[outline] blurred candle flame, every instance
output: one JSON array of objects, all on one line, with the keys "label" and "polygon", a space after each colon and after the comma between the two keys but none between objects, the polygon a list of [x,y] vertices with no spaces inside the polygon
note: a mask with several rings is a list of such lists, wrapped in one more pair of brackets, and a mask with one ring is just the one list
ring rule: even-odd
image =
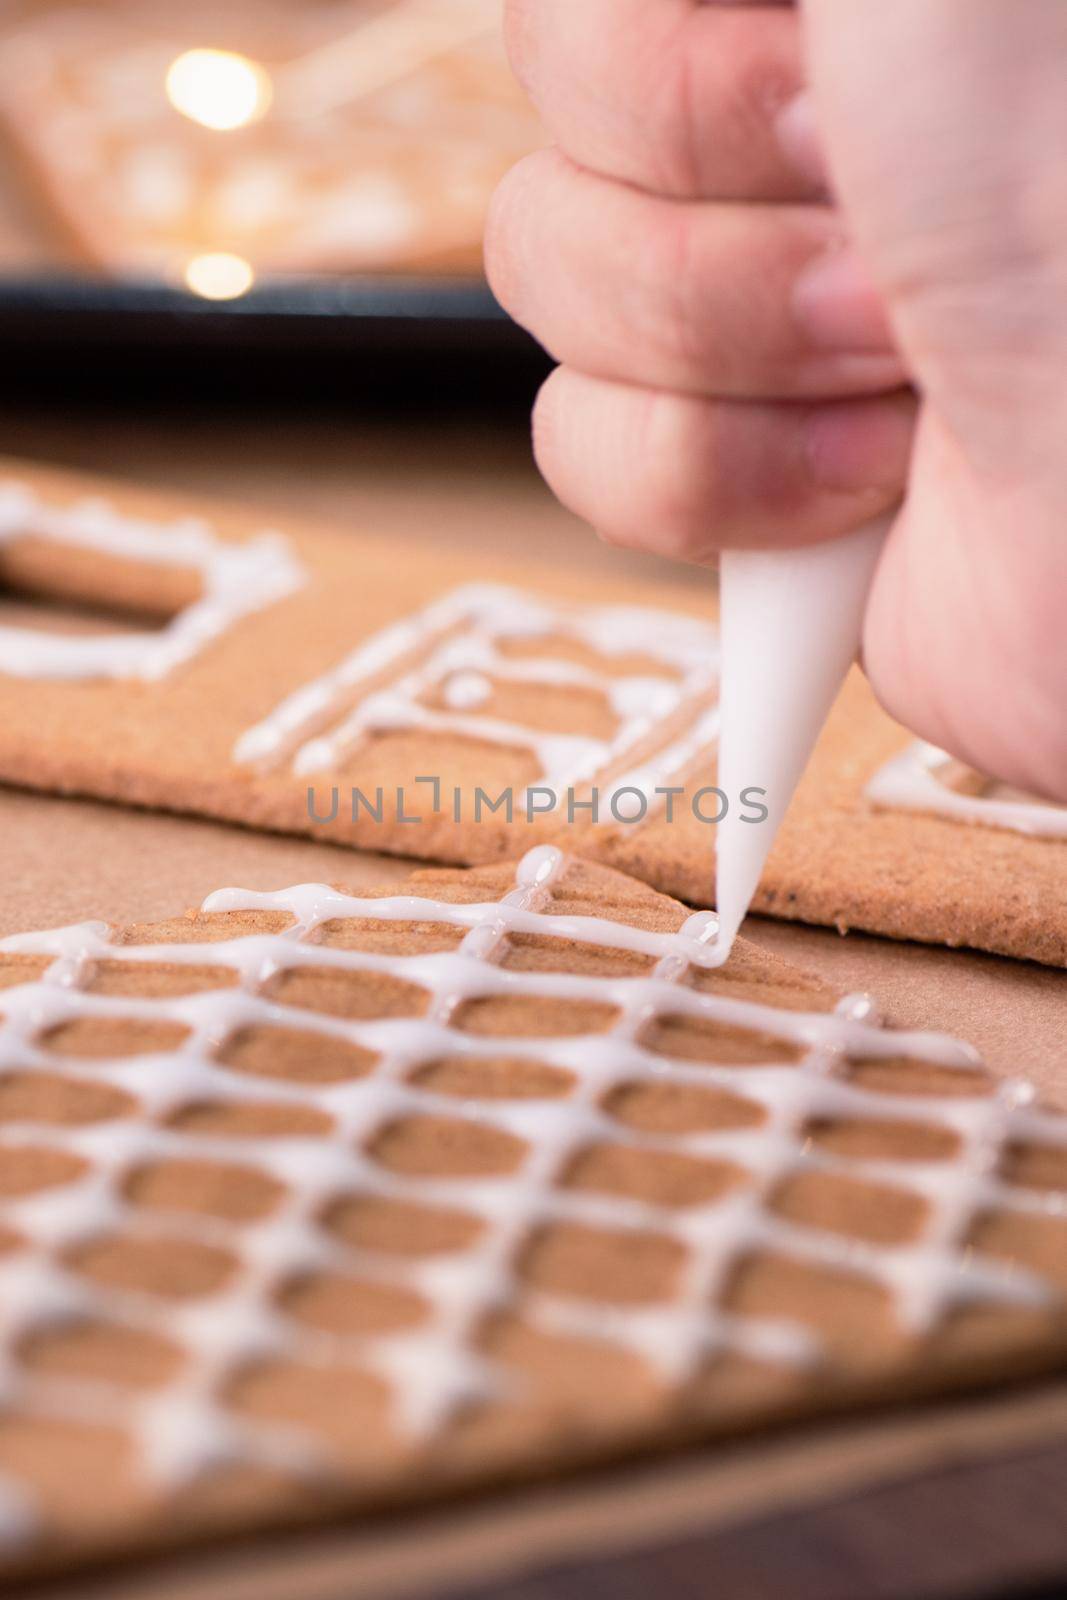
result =
[{"label": "blurred candle flame", "polygon": [[273,90],[270,76],[262,66],[245,56],[225,50],[198,48],[181,53],[169,66],[165,79],[166,94],[173,107],[192,121],[216,131],[229,131],[245,126],[263,116],[270,105]]},{"label": "blurred candle flame", "polygon": [[252,287],[256,276],[251,264],[241,256],[227,252],[209,252],[192,257],[185,267],[184,276],[185,285],[194,293],[208,300],[228,300],[240,297]]}]

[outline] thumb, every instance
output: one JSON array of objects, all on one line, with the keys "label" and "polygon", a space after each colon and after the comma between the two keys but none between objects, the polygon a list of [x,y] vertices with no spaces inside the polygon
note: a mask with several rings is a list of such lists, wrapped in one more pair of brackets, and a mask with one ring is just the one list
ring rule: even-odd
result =
[{"label": "thumb", "polygon": [[1061,400],[1062,374],[1067,347],[1067,166],[1061,158],[1067,139],[1067,5],[1058,0],[801,0],[815,111],[835,189],[868,267],[884,292],[900,345],[922,392],[957,436],[983,452],[1033,448],[1021,426],[1005,439],[1005,388],[1028,415]]},{"label": "thumb", "polygon": [[1062,534],[1067,495],[1063,447],[1067,415],[1062,379],[1067,359],[1067,167],[1060,156],[1067,140],[1067,3],[1054,0],[801,0],[813,101],[833,187],[861,253],[880,288],[921,401],[904,507],[894,526],[872,591],[864,642],[865,665],[879,698],[900,721],[985,772],[1055,798],[1067,797],[1067,636],[1061,621],[1067,573],[1067,545]]}]

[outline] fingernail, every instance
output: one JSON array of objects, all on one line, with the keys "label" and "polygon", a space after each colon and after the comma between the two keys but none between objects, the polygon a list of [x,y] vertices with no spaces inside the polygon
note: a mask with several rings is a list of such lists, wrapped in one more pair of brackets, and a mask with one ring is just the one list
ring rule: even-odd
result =
[{"label": "fingernail", "polygon": [[776,129],[780,145],[786,157],[803,176],[820,188],[829,188],[829,172],[817,123],[813,99],[809,91],[805,90],[788,103],[778,115]]},{"label": "fingernail", "polygon": [[794,316],[802,333],[815,348],[854,353],[893,351],[894,343],[892,329],[881,297],[854,249],[845,245],[819,255],[802,272],[795,285],[793,297]]}]

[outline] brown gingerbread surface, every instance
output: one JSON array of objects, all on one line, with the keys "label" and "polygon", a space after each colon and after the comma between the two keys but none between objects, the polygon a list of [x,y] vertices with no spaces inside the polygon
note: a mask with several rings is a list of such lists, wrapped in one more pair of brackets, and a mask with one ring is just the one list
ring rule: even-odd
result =
[{"label": "brown gingerbread surface", "polygon": [[817,981],[743,944],[722,969],[708,965],[708,921],[613,871],[542,847],[519,864],[418,874],[406,887],[352,896],[318,885],[266,895],[234,891],[185,916],[108,931],[102,924],[6,940],[0,955],[0,1486],[0,1535],[10,1571],[447,1492],[461,1485],[572,1467],[585,1459],[1048,1368],[1063,1359],[1066,1145],[1063,1119],[1039,1112],[1019,1085],[997,1086],[961,1045],[928,1035],[894,1034]]},{"label": "brown gingerbread surface", "polygon": [[[752,909],[776,917],[956,947],[968,947],[1064,967],[1067,960],[1067,836],[1028,835],[1016,829],[878,804],[868,792],[873,780],[913,744],[906,732],[880,708],[863,674],[856,668],[848,679],[770,855]],[[671,822],[662,811],[637,828],[616,825],[586,836],[579,848],[692,903],[710,904],[709,827],[695,814],[692,802],[696,787],[715,784],[713,753],[702,772],[674,802]],[[705,814],[714,814],[719,801],[712,796],[701,802]],[[968,773],[973,789],[982,781]]]},{"label": "brown gingerbread surface", "polygon": [[[39,199],[87,261],[120,275],[162,276],[211,291],[211,270],[190,265],[222,253],[240,258],[254,274],[438,269],[481,274],[481,240],[489,197],[508,166],[542,141],[542,132],[504,60],[498,0],[458,0],[454,6],[426,0],[323,0],[298,6],[253,0],[223,7],[195,1],[177,8],[151,0],[119,0],[103,5],[44,5],[31,2],[6,7],[0,33],[0,121]],[[233,86],[211,78],[218,59],[191,63],[191,106],[226,118],[226,97],[258,85],[259,109],[246,125],[205,125],[178,111],[168,97],[169,69],[190,51],[225,51],[251,65]]]}]

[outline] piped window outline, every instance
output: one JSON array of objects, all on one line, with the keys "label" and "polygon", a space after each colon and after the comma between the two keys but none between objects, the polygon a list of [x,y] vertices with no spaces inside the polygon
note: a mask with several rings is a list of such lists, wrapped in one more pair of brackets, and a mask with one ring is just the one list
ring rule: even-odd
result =
[{"label": "piped window outline", "polygon": [[[649,805],[659,783],[687,774],[701,754],[715,747],[718,735],[719,633],[713,621],[650,606],[577,604],[550,600],[529,591],[501,584],[475,583],[459,587],[367,638],[334,667],[294,690],[234,743],[233,762],[267,771],[285,767],[296,776],[313,778],[350,758],[366,737],[416,728],[430,734],[444,733],[532,752],[539,767],[538,786],[557,796],[582,789],[609,773],[613,793],[636,792]],[[495,680],[527,686],[592,689],[604,695],[618,722],[610,738],[540,731],[532,725],[482,714]],[[556,636],[586,647],[605,660],[605,669],[594,670],[562,657],[514,658],[506,653],[507,644]],[[613,675],[606,667],[612,656],[643,655],[673,676]],[[427,692],[440,692],[445,706],[435,710],[423,703]]]},{"label": "piped window outline", "polygon": [[0,484],[0,546],[27,536],[150,565],[189,568],[201,576],[201,595],[175,613],[161,628],[120,635],[94,636],[64,635],[19,625],[0,625],[0,674],[26,679],[139,681],[159,682],[243,618],[293,593],[306,582],[306,574],[283,535],[268,530],[242,542],[224,542],[205,520],[188,515],[168,521],[129,516],[101,498],[87,498],[63,507],[47,503],[29,486],[12,482]]}]

